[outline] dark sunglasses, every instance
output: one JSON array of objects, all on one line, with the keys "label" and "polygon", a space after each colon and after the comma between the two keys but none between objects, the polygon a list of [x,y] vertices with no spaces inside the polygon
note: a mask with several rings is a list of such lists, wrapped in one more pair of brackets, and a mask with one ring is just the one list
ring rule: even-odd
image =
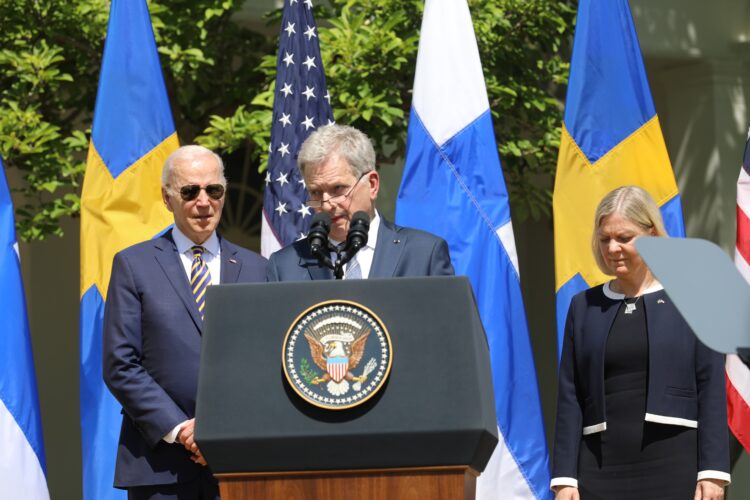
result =
[{"label": "dark sunglasses", "polygon": [[201,190],[205,190],[207,195],[214,200],[219,200],[225,195],[225,187],[221,184],[210,184],[204,187],[194,184],[190,184],[181,187],[179,191],[181,198],[185,201],[191,201],[197,198]]}]

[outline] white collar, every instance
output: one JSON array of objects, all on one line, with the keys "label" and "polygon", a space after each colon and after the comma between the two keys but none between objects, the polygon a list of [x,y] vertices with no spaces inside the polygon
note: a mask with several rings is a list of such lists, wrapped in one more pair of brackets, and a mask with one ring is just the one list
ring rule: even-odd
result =
[{"label": "white collar", "polygon": [[[197,244],[191,240],[175,225],[172,231],[172,236],[175,242],[179,254],[182,254],[191,250],[191,248]],[[220,245],[216,231],[214,231],[205,242],[203,242],[201,246],[205,248],[207,252],[214,256],[218,256],[220,252]]]},{"label": "white collar", "polygon": [[[606,297],[613,300],[622,300],[626,297],[625,294],[620,293],[616,292],[611,289],[611,284],[615,280],[612,280],[604,284],[603,288],[603,292]],[[657,281],[655,281],[641,294],[643,295],[663,290],[663,286]]]},{"label": "white collar", "polygon": [[375,209],[375,214],[369,225],[368,237],[368,241],[366,247],[370,248],[373,250],[375,249],[377,242],[377,238],[381,221],[381,218],[378,211]]}]

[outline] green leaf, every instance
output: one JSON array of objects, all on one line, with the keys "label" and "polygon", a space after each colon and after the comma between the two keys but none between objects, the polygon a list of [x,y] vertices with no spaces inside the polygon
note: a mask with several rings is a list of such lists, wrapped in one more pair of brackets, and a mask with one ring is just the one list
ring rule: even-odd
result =
[{"label": "green leaf", "polygon": [[[12,188],[19,201],[17,214],[18,235],[24,239],[41,239],[61,234],[60,221],[78,214],[110,1],[106,0],[29,1],[0,1],[0,151],[8,169],[17,169],[22,182]],[[280,8],[265,15],[266,27],[248,21],[241,0],[196,0],[177,4],[163,0],[149,0],[149,9],[176,128],[182,143],[198,142],[221,153],[238,152],[230,157],[262,172],[266,168],[275,88]],[[568,79],[570,46],[575,18],[575,3],[555,0],[469,0],[496,133],[514,213],[537,217],[548,213],[563,111],[560,99]],[[380,159],[397,162],[403,159],[424,0],[330,0],[314,7],[322,56],[335,121],[360,128],[371,137]],[[262,179],[255,179],[246,188],[254,192],[262,191]]]}]

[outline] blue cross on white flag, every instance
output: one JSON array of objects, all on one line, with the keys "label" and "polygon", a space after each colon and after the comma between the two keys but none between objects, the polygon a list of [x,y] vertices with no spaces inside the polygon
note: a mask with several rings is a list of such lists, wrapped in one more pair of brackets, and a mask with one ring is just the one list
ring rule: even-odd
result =
[{"label": "blue cross on white flag", "polygon": [[46,467],[38,397],[28,321],[16,239],[13,207],[2,161],[0,158],[0,297],[0,407],[0,497],[11,499],[50,500],[46,480]]},{"label": "blue cross on white flag", "polygon": [[307,196],[303,180],[296,166],[296,160],[299,148],[309,134],[319,127],[332,123],[332,113],[321,58],[317,30],[312,11],[312,1],[285,0],[280,35],[271,138],[269,149],[268,169],[266,173],[261,240],[261,253],[267,257],[277,250],[305,236],[313,212],[305,204]]},{"label": "blue cross on white flag", "polygon": [[521,292],[516,252],[507,193],[500,163],[478,49],[466,0],[426,0],[423,18],[408,133],[406,161],[397,203],[396,222],[402,225],[420,228],[442,236],[448,243],[456,274],[469,276],[489,343],[499,436],[498,446],[477,483],[477,499],[517,499],[550,498],[548,456],[534,364]]}]

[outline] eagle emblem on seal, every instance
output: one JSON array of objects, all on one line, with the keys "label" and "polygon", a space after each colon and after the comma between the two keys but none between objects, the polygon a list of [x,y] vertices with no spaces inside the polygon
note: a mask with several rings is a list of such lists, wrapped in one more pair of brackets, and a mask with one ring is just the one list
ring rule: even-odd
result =
[{"label": "eagle emblem on seal", "polygon": [[297,393],[315,405],[333,409],[346,408],[360,404],[378,391],[385,381],[390,370],[392,354],[390,338],[384,326],[373,312],[356,303],[342,300],[325,302],[312,307],[299,316],[290,329],[285,340],[284,351],[284,369],[287,379]]},{"label": "eagle emblem on seal", "polygon": [[314,384],[327,383],[328,391],[337,396],[346,393],[349,388],[349,381],[361,382],[365,381],[369,373],[362,372],[360,376],[356,376],[352,373],[359,365],[364,353],[364,347],[371,330],[369,329],[355,337],[352,333],[340,331],[335,329],[329,333],[324,331],[321,337],[316,336],[310,327],[303,333],[309,343],[313,362],[325,372],[322,377],[316,377],[310,382]]}]

